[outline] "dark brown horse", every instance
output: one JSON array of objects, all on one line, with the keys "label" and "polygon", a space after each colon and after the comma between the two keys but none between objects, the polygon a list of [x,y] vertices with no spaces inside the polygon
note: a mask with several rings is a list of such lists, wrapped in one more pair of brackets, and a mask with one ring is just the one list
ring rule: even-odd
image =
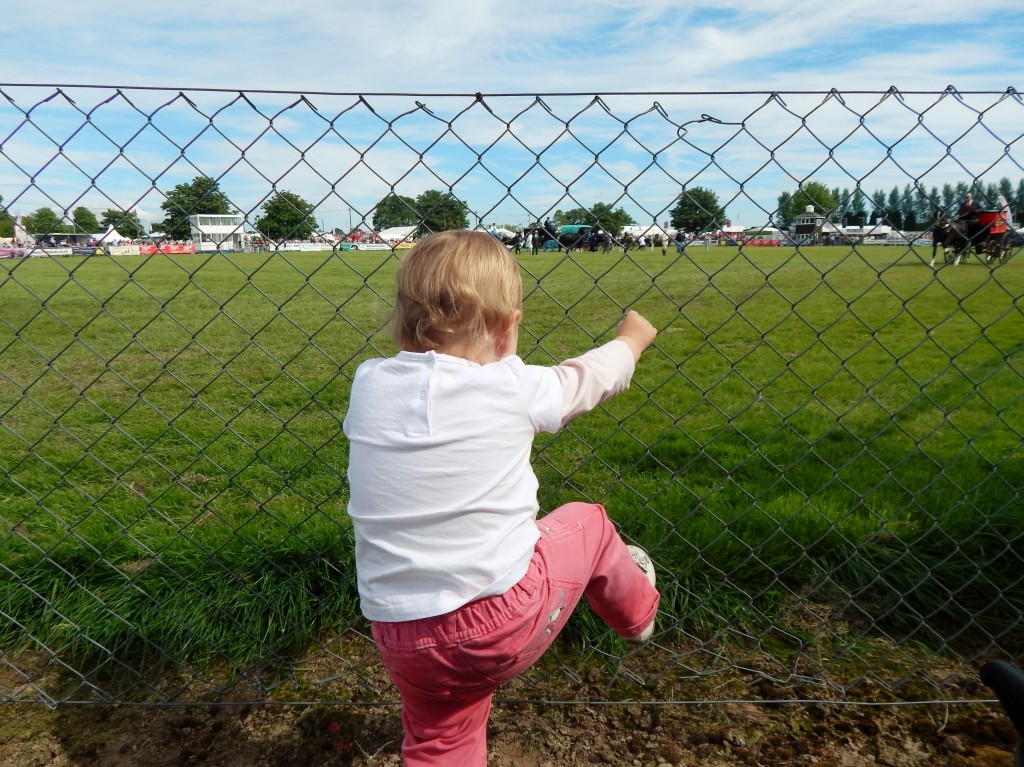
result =
[{"label": "dark brown horse", "polygon": [[557,238],[557,244],[568,252],[575,249],[581,250],[588,247],[589,237],[589,232],[577,232],[573,233],[560,234]]},{"label": "dark brown horse", "polygon": [[932,256],[930,265],[935,266],[936,252],[940,246],[943,250],[944,262],[948,263],[952,260],[954,264],[959,264],[970,244],[969,226],[967,221],[949,218],[941,211],[937,217],[932,229]]}]

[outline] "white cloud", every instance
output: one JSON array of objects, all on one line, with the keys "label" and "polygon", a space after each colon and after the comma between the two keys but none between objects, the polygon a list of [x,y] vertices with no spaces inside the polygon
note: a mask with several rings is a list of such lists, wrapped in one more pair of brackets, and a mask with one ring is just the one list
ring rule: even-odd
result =
[{"label": "white cloud", "polygon": [[[933,134],[900,140],[907,172],[952,180],[982,170],[999,145],[1019,138],[1020,108],[987,111],[985,123],[999,138],[976,135],[956,143],[976,115],[952,96],[932,105],[947,84],[964,91],[1023,90],[1024,56],[1018,43],[1024,22],[1019,0],[991,0],[980,6],[952,0],[864,0],[851,4],[798,0],[724,0],[714,3],[531,0],[510,5],[492,0],[443,0],[425,5],[389,0],[346,3],[306,0],[257,8],[239,0],[182,0],[172,5],[125,8],[108,0],[19,5],[19,26],[46,29],[47,44],[24,45],[4,61],[6,81],[247,90],[262,115],[244,101],[222,110],[237,94],[188,92],[198,111],[170,91],[126,90],[126,98],[98,109],[97,120],[123,111],[110,140],[75,150],[83,172],[32,186],[28,180],[55,152],[52,142],[23,146],[20,137],[7,140],[4,152],[22,162],[22,171],[0,156],[0,194],[30,206],[89,199],[102,208],[115,201],[158,209],[156,192],[204,172],[223,177],[243,207],[257,205],[275,181],[347,220],[348,203],[368,208],[396,182],[404,195],[456,182],[457,193],[480,194],[480,208],[546,210],[565,196],[565,182],[583,175],[569,195],[585,204],[607,199],[630,178],[658,199],[641,206],[654,211],[680,182],[721,183],[731,198],[740,182],[757,203],[795,183],[764,158],[775,144],[792,177],[814,173],[820,161],[806,151],[825,151],[809,137],[787,139],[798,119],[774,102],[762,108],[768,91],[779,91],[791,113],[809,116],[822,143],[844,142],[830,165],[842,187],[843,171],[873,188],[905,183],[906,175],[895,163],[871,158],[912,128],[917,112],[926,111]],[[455,126],[470,148],[430,144],[447,127],[415,111],[415,98],[368,97],[380,116],[366,120],[367,107],[340,93],[412,93]],[[104,196],[81,191],[148,115],[174,139],[135,138],[126,151],[141,171],[113,167],[100,176]],[[464,96],[445,100],[430,93],[580,93],[589,95],[550,99],[554,116],[531,98],[492,100],[511,131]],[[276,114],[302,91],[354,146],[328,134],[302,161],[298,156],[326,125],[304,105]],[[843,92],[857,114],[872,110],[871,125],[884,142],[866,136],[837,104],[818,105],[831,87]],[[558,179],[532,171],[512,189],[519,202],[502,198],[531,161],[530,152],[541,152]],[[902,92],[929,91],[908,110],[897,99],[878,107],[879,94],[893,84]],[[71,90],[85,112],[111,92]],[[191,142],[214,115],[227,139],[213,134]],[[942,142],[955,145],[962,167],[941,159]],[[618,123],[590,103],[595,93],[611,106]],[[390,136],[370,148],[392,123],[410,149]],[[473,167],[472,151],[487,151],[486,169]],[[610,145],[597,170],[591,155]],[[651,111],[655,98],[667,106],[665,115]],[[621,131],[623,119],[644,149]],[[583,146],[564,132],[568,120]],[[686,125],[685,140],[678,140],[676,124]],[[648,170],[652,152],[658,152],[658,167]],[[277,134],[263,134],[272,116]],[[754,92],[746,99],[719,93]],[[700,122],[704,113],[723,122]],[[488,179],[487,168],[506,185]]]},{"label": "white cloud", "polygon": [[[1017,44],[1024,19],[1018,0],[993,0],[981,6],[945,0],[910,0],[896,4],[874,0],[851,3],[738,0],[699,5],[663,0],[641,4],[613,0],[549,2],[530,0],[511,6],[491,0],[445,0],[424,4],[382,0],[354,4],[310,0],[258,7],[236,1],[202,2],[183,0],[172,5],[136,7],[131,14],[109,0],[86,3],[62,1],[20,7],[22,28],[47,28],[47,40],[59,41],[60,57],[50,45],[26,45],[4,63],[9,81],[341,91],[346,92],[483,92],[733,90],[751,87],[876,88],[911,82],[936,88],[967,79],[975,85],[979,68],[1003,88],[1005,79],[1024,70]],[[114,26],[97,20],[118,19]]]}]

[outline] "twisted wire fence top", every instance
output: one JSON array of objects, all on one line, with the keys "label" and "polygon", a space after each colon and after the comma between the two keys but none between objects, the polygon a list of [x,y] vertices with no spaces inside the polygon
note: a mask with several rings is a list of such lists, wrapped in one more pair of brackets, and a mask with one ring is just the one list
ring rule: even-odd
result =
[{"label": "twisted wire fence top", "polygon": [[964,194],[973,192],[983,212],[1023,220],[1022,99],[1016,91],[522,94],[353,94],[0,84],[0,646],[0,700],[163,702],[202,698],[376,701],[393,697],[358,611],[346,501],[346,446],[341,430],[351,376],[363,359],[394,353],[388,325],[396,262],[417,237],[443,228],[482,228],[504,239],[521,261],[525,294],[520,356],[539,365],[561,361],[608,337],[626,308],[639,308],[660,330],[628,392],[534,445],[542,508],[580,499],[605,504],[626,538],[651,551],[664,597],[654,646],[636,654],[581,608],[552,652],[507,691],[510,697],[556,700],[723,700],[750,696],[896,702],[980,696],[974,669],[985,657],[1020,656],[1024,405],[1022,391],[1020,234],[1001,217],[955,221]]}]

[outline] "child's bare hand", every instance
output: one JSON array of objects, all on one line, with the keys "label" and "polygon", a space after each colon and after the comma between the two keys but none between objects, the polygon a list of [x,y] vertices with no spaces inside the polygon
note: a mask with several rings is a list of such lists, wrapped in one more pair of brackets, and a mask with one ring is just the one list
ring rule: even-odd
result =
[{"label": "child's bare hand", "polygon": [[646,350],[655,339],[657,332],[653,325],[644,317],[634,310],[630,310],[622,320],[616,332],[616,338],[622,340],[627,343],[633,352],[634,357],[637,361],[644,350]]}]

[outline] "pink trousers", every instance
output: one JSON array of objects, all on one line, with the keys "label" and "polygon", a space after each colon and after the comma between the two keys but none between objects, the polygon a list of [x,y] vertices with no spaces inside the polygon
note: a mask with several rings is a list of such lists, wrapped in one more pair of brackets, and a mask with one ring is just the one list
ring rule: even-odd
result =
[{"label": "pink trousers", "polygon": [[487,762],[486,730],[493,690],[529,667],[553,642],[584,593],[592,610],[622,637],[637,636],[655,617],[660,595],[633,560],[601,505],[573,503],[560,507],[538,521],[541,537],[526,575],[506,593],[473,602],[442,616],[397,623],[372,622],[372,635],[400,695],[405,736],[401,750],[406,767],[449,765],[484,767]]}]

